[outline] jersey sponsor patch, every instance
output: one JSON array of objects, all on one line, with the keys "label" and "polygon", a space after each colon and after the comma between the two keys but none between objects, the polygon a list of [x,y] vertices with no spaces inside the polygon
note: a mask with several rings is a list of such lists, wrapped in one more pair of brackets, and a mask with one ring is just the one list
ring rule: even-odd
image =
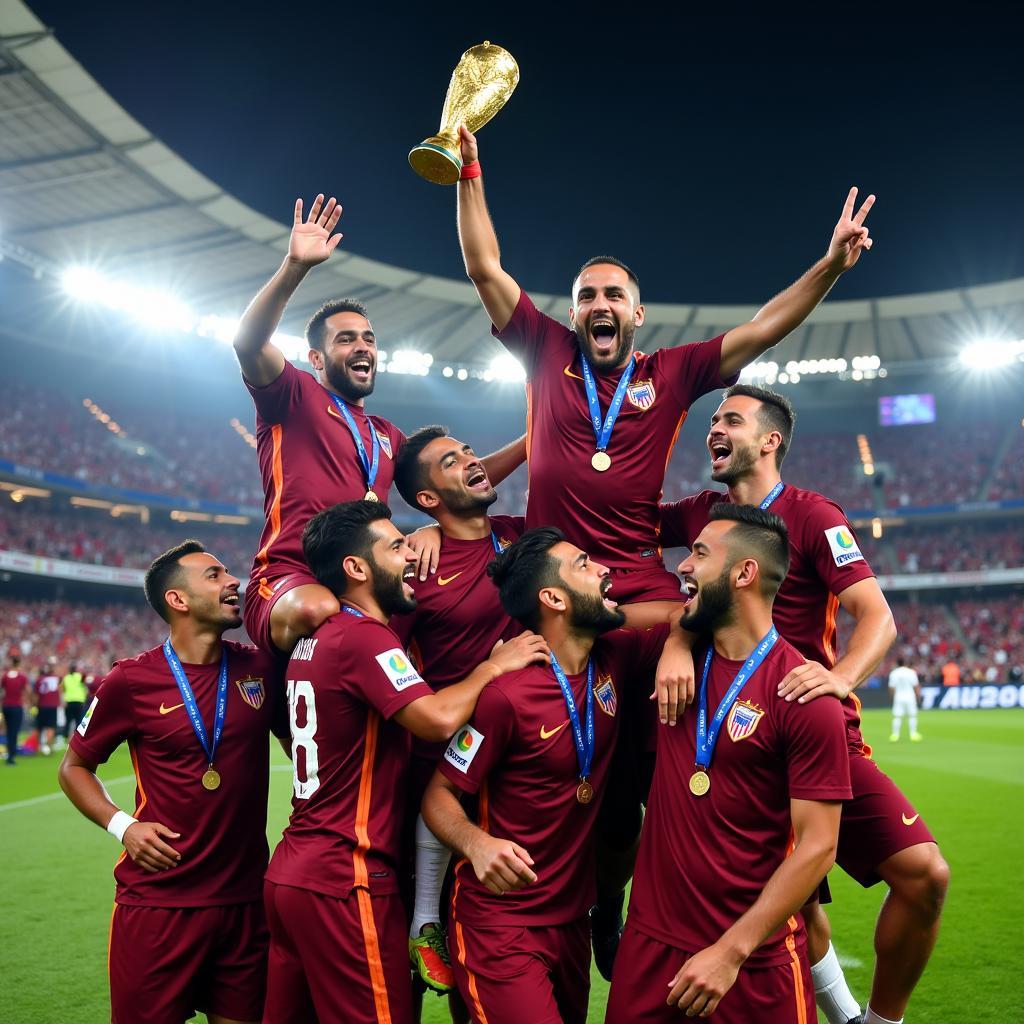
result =
[{"label": "jersey sponsor patch", "polygon": [[84,737],[88,728],[99,698],[94,697],[81,721],[78,726],[76,732],[80,735]]},{"label": "jersey sponsor patch", "polygon": [[265,697],[265,691],[262,678],[252,677],[246,677],[235,682],[244,701],[253,709],[258,710],[262,707]]},{"label": "jersey sponsor patch", "polygon": [[860,560],[863,560],[863,556],[851,531],[846,525],[831,528],[824,531],[827,539],[836,565],[840,566]]},{"label": "jersey sponsor patch", "polygon": [[656,401],[656,392],[651,380],[632,382],[627,388],[627,397],[634,406],[642,410],[648,410]]},{"label": "jersey sponsor patch", "polygon": [[400,691],[412,684],[423,681],[417,670],[410,662],[405,652],[400,649],[395,648],[375,656],[376,660],[395,689]]},{"label": "jersey sponsor patch", "polygon": [[454,734],[445,752],[445,759],[465,775],[485,739],[484,735],[468,724]]},{"label": "jersey sponsor patch", "polygon": [[598,684],[594,687],[594,694],[599,706],[603,712],[612,717],[616,716],[617,704],[617,696],[612,677],[608,675],[599,678]]},{"label": "jersey sponsor patch", "polygon": [[756,730],[765,712],[756,705],[745,701],[741,701],[734,704],[729,713],[726,723],[727,732],[733,741],[737,742],[750,737]]}]

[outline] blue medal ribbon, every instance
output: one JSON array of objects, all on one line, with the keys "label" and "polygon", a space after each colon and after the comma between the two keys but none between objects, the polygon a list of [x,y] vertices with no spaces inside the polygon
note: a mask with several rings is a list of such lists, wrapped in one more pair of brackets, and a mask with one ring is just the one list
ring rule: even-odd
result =
[{"label": "blue medal ribbon", "polygon": [[493,548],[496,555],[500,555],[503,550],[497,537],[495,533],[492,528],[491,535],[490,534]]},{"label": "blue medal ribbon", "polygon": [[780,480],[769,493],[761,502],[758,507],[762,510],[768,510],[773,503],[784,490],[784,483]]},{"label": "blue medal ribbon", "polygon": [[721,725],[745,684],[754,675],[774,646],[780,636],[773,625],[745,662],[737,674],[719,705],[709,728],[707,720],[707,684],[714,650],[713,641],[708,650],[703,669],[698,707],[696,747],[696,766],[706,772],[710,764],[720,731]]},{"label": "blue medal ribbon", "polygon": [[588,660],[587,671],[586,712],[585,733],[581,724],[576,704],[570,684],[555,655],[551,651],[551,665],[564,697],[573,733],[576,748],[580,779],[585,780],[589,777],[595,746],[594,721],[593,665],[592,659]]},{"label": "blue medal ribbon", "polygon": [[605,451],[610,443],[615,423],[617,419],[636,365],[635,354],[623,372],[606,415],[602,422],[597,388],[593,372],[586,357],[581,350],[580,357],[585,388],[596,445],[597,451]]},{"label": "blue medal ribbon", "polygon": [[228,687],[228,661],[226,647],[222,649],[213,732],[213,739],[211,744],[190,684],[179,659],[168,637],[163,644],[163,653],[177,684],[195,733],[207,758],[208,763],[212,766],[216,749],[223,731],[226,714]]},{"label": "blue medal ribbon", "polygon": [[377,476],[379,463],[380,441],[372,421],[367,417],[371,435],[372,459],[368,456],[357,425],[343,400],[331,392],[328,393],[348,427],[352,436],[360,462],[363,468],[367,490],[372,490]]},{"label": "blue medal ribbon", "polygon": [[365,617],[365,614],[361,611],[353,607],[346,604],[342,604],[341,607],[342,612],[346,613],[359,618]]}]

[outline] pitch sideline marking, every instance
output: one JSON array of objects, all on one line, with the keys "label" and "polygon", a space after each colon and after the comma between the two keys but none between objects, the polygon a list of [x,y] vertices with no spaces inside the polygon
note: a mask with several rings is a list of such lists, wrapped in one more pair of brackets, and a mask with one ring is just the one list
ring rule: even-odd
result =
[{"label": "pitch sideline marking", "polygon": [[837,952],[837,956],[841,967],[845,969],[858,969],[863,967],[863,962],[858,958],[841,954]]},{"label": "pitch sideline marking", "polygon": [[[23,808],[40,804],[61,798],[66,795],[61,791],[32,798],[0,805],[0,812]],[[101,780],[105,786],[116,785],[135,780],[134,774],[106,780]]]}]

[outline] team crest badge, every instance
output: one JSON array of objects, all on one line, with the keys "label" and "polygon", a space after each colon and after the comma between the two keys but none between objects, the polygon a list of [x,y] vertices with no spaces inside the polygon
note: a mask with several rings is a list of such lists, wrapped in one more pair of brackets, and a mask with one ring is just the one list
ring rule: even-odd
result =
[{"label": "team crest badge", "polygon": [[598,684],[594,688],[595,697],[601,710],[610,716],[615,717],[617,708],[617,696],[612,677],[608,675],[599,678]]},{"label": "team crest badge", "polygon": [[390,437],[385,433],[379,430],[376,430],[377,436],[380,442],[381,447],[389,458],[393,458],[392,447]]},{"label": "team crest badge", "polygon": [[729,713],[726,723],[726,729],[731,739],[735,742],[748,738],[755,732],[765,712],[756,705],[746,701],[741,701],[734,704]]},{"label": "team crest badge", "polygon": [[265,691],[262,678],[248,677],[235,682],[244,701],[251,707],[258,710],[262,707],[265,697]]},{"label": "team crest badge", "polygon": [[632,382],[627,388],[627,397],[634,406],[642,410],[646,410],[653,406],[656,399],[656,392],[651,380]]},{"label": "team crest badge", "polygon": [[512,541],[506,538],[498,538],[498,545],[501,551],[503,551],[511,545]]}]

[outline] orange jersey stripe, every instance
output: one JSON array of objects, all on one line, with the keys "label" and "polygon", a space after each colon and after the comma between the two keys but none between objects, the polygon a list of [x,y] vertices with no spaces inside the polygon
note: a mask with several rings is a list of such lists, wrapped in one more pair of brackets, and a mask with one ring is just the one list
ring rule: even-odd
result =
[{"label": "orange jersey stripe", "polygon": [[364,746],[364,751],[356,813],[355,830],[357,845],[353,853],[353,864],[354,886],[368,888],[368,875],[366,865],[366,852],[371,848],[368,829],[372,791],[374,763],[380,724],[380,716],[372,711],[368,714]]},{"label": "orange jersey stripe", "polygon": [[391,1018],[386,984],[375,922],[373,917],[372,898],[367,890],[361,888],[356,891],[366,955],[378,1024],[391,1024]]},{"label": "orange jersey stripe", "polygon": [[[138,819],[140,814],[147,804],[147,797],[142,783],[137,753],[133,743],[129,741],[128,745],[131,760],[136,780],[137,787],[140,797],[132,816]],[[127,850],[123,849],[115,864],[115,868],[124,860],[127,855]]]},{"label": "orange jersey stripe", "polygon": [[526,404],[526,452],[528,473],[529,475],[529,463],[532,450],[533,422],[533,401],[532,384],[528,381],[525,386]]},{"label": "orange jersey stripe", "polygon": [[488,1024],[487,1017],[480,1000],[477,982],[474,973],[467,967],[465,940],[461,923],[457,919],[457,901],[460,885],[460,880],[456,878],[452,897],[451,916],[455,926],[457,956],[459,963],[465,971],[467,976],[470,995],[473,1005],[474,1015],[479,1024]]},{"label": "orange jersey stripe", "polygon": [[107,962],[108,978],[109,982],[110,974],[111,955],[113,936],[114,924],[116,912],[118,908],[116,903],[114,903],[112,911],[110,921],[108,936]]},{"label": "orange jersey stripe", "polygon": [[283,475],[282,452],[283,427],[278,423],[272,427],[272,456],[273,496],[270,512],[271,534],[263,548],[256,554],[256,561],[260,563],[265,567],[269,561],[269,551],[279,535],[281,527],[281,503],[283,491]]},{"label": "orange jersey stripe", "polygon": [[798,926],[795,918],[790,917],[787,923],[790,929],[790,933],[785,940],[785,945],[791,956],[790,965],[794,980],[796,1009],[796,1024],[807,1024],[806,1002],[801,967],[795,944],[794,934]]},{"label": "orange jersey stripe", "polygon": [[825,622],[822,638],[822,643],[828,663],[826,667],[831,668],[836,662],[835,642],[836,636],[836,620],[839,607],[839,600],[835,595],[829,594],[826,607]]}]

